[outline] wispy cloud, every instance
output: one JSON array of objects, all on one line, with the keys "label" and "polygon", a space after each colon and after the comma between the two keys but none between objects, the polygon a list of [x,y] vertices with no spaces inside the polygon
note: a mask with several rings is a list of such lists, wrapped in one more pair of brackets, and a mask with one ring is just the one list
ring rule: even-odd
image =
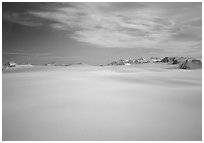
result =
[{"label": "wispy cloud", "polygon": [[1,54],[6,55],[13,55],[26,56],[35,56],[40,57],[51,56],[54,54],[50,53],[27,53],[23,51],[17,51],[15,52],[4,52]]},{"label": "wispy cloud", "polygon": [[18,51],[20,52],[5,52],[1,53],[4,55],[8,55],[23,56],[29,56],[41,58],[44,57],[42,58],[47,58],[52,59],[50,58],[55,59],[74,59],[82,57],[80,56],[75,55],[73,56],[62,56],[56,55],[52,53],[26,53],[22,51]]},{"label": "wispy cloud", "polygon": [[20,52],[24,52],[26,50],[22,49],[13,49],[13,51]]},{"label": "wispy cloud", "polygon": [[201,3],[65,3],[58,5],[48,5],[45,3],[41,5],[41,9],[34,9],[25,11],[22,13],[18,12],[8,13],[3,13],[3,18],[21,24],[29,26],[36,26],[47,25],[52,28],[68,32],[68,36],[80,42],[95,45],[102,48],[139,48],[143,47],[150,48],[160,48],[168,51],[168,48],[172,49],[176,48],[182,50],[184,48],[188,50],[195,47],[193,45],[200,43],[202,35],[201,31],[202,27],[202,15],[201,17],[202,10]]},{"label": "wispy cloud", "polygon": [[14,13],[7,12],[9,13],[4,13],[3,16],[4,19],[9,21],[17,23],[22,25],[36,27],[34,26],[39,26],[43,25],[43,23],[35,21],[36,20],[31,17],[26,14],[28,13],[22,13],[12,12]]},{"label": "wispy cloud", "polygon": [[57,59],[76,59],[82,57],[80,56],[51,56],[48,58]]},{"label": "wispy cloud", "polygon": [[27,55],[25,53],[17,52],[4,52],[1,54],[6,55]]}]

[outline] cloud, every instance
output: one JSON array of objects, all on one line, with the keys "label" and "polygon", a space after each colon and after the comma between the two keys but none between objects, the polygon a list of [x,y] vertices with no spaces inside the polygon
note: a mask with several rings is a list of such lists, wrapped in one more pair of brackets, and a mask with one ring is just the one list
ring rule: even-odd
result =
[{"label": "cloud", "polygon": [[34,27],[43,25],[43,23],[36,21],[31,17],[24,13],[20,13],[14,12],[12,13],[4,13],[3,15],[3,19],[4,19],[11,22],[17,23],[22,25]]},{"label": "cloud", "polygon": [[24,52],[26,50],[22,49],[13,49],[13,51],[18,52]]},{"label": "cloud", "polygon": [[69,37],[77,41],[93,45],[102,48],[153,48],[170,49],[176,48],[182,50],[184,47],[188,50],[195,47],[192,46],[201,42],[202,20],[202,3],[57,3],[59,4],[54,3],[50,4],[44,3],[37,9],[28,9],[22,12],[14,11],[16,12],[7,12],[3,13],[3,18],[10,21],[29,26],[36,26],[47,25],[51,28],[67,32]]},{"label": "cloud", "polygon": [[57,59],[76,59],[81,57],[79,56],[51,56],[48,58]]},{"label": "cloud", "polygon": [[4,52],[1,54],[6,55],[12,55],[25,56],[31,56],[44,57],[51,56],[54,54],[50,53],[27,53],[23,51],[19,50],[19,52]]},{"label": "cloud", "polygon": [[32,57],[30,56],[35,57],[42,58],[42,57],[47,58],[51,59],[49,58],[56,59],[74,59],[82,57],[80,56],[75,55],[73,56],[62,56],[56,55],[52,53],[27,53],[23,51],[19,50],[19,52],[4,52],[1,54],[6,55],[10,55],[23,56],[27,56]]},{"label": "cloud", "polygon": [[4,52],[1,54],[6,55],[27,55],[25,53],[17,52]]}]

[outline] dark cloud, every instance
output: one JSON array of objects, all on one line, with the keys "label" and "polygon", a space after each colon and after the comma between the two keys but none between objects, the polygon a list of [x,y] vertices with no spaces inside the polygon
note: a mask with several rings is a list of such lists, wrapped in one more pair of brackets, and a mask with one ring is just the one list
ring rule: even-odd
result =
[{"label": "dark cloud", "polygon": [[202,27],[202,19],[197,19],[190,21],[188,24],[195,27]]},{"label": "dark cloud", "polygon": [[75,6],[71,3],[67,3],[51,2],[3,2],[2,5],[2,11],[3,15],[2,16],[4,22],[4,20],[20,24],[27,26],[39,26],[52,23],[52,21],[37,17],[29,13],[32,12],[37,12],[41,11],[46,12],[53,12],[59,8],[66,7],[73,7]]},{"label": "dark cloud", "polygon": [[[66,35],[78,42],[94,45],[98,45],[95,47],[110,48],[117,48],[124,47],[128,48],[149,47],[153,48],[157,47],[162,49],[163,47],[170,48],[174,46],[181,49],[184,48],[191,48],[191,45],[201,41],[202,32],[202,3],[133,3],[129,2],[125,3],[118,3],[3,3],[3,19],[9,21],[28,26],[40,26],[44,25],[54,29],[63,31],[69,33]],[[168,41],[168,46],[165,42]]]},{"label": "dark cloud", "polygon": [[2,9],[3,13],[8,12],[16,12],[23,13],[29,11],[52,11],[58,8],[61,8],[66,6],[67,7],[71,7],[75,6],[71,3],[52,2],[3,2],[2,5]]}]

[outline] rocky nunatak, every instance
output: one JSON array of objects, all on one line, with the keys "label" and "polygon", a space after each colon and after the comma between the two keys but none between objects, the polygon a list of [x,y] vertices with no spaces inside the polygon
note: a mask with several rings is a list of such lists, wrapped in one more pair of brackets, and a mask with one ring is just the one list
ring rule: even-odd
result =
[{"label": "rocky nunatak", "polygon": [[164,63],[172,65],[178,65],[176,66],[180,69],[197,69],[202,68],[202,64],[201,60],[190,58],[186,58],[179,56],[181,57],[171,57],[165,56],[167,57],[159,58],[152,57],[148,60],[146,60],[146,59],[142,57],[138,59],[132,59],[128,60],[126,59],[122,59],[115,61],[112,62],[106,65],[110,66],[114,66],[125,65],[129,65],[145,63]]}]

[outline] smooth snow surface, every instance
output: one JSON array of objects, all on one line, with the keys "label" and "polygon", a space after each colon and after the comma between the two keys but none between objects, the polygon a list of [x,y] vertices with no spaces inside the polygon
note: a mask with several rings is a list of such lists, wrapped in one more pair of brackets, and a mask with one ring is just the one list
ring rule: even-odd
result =
[{"label": "smooth snow surface", "polygon": [[61,67],[53,66],[49,67],[43,66],[35,66],[28,68],[9,69],[3,72],[2,81],[3,79],[3,122],[3,140],[50,140],[104,140],[109,141],[114,140],[118,141],[123,140],[142,141],[151,140],[149,141],[160,140],[166,141],[189,140],[202,140],[202,71],[201,69],[193,70],[188,70],[174,69],[173,65],[157,64],[140,64],[132,66],[107,66],[99,67],[84,65]]}]

